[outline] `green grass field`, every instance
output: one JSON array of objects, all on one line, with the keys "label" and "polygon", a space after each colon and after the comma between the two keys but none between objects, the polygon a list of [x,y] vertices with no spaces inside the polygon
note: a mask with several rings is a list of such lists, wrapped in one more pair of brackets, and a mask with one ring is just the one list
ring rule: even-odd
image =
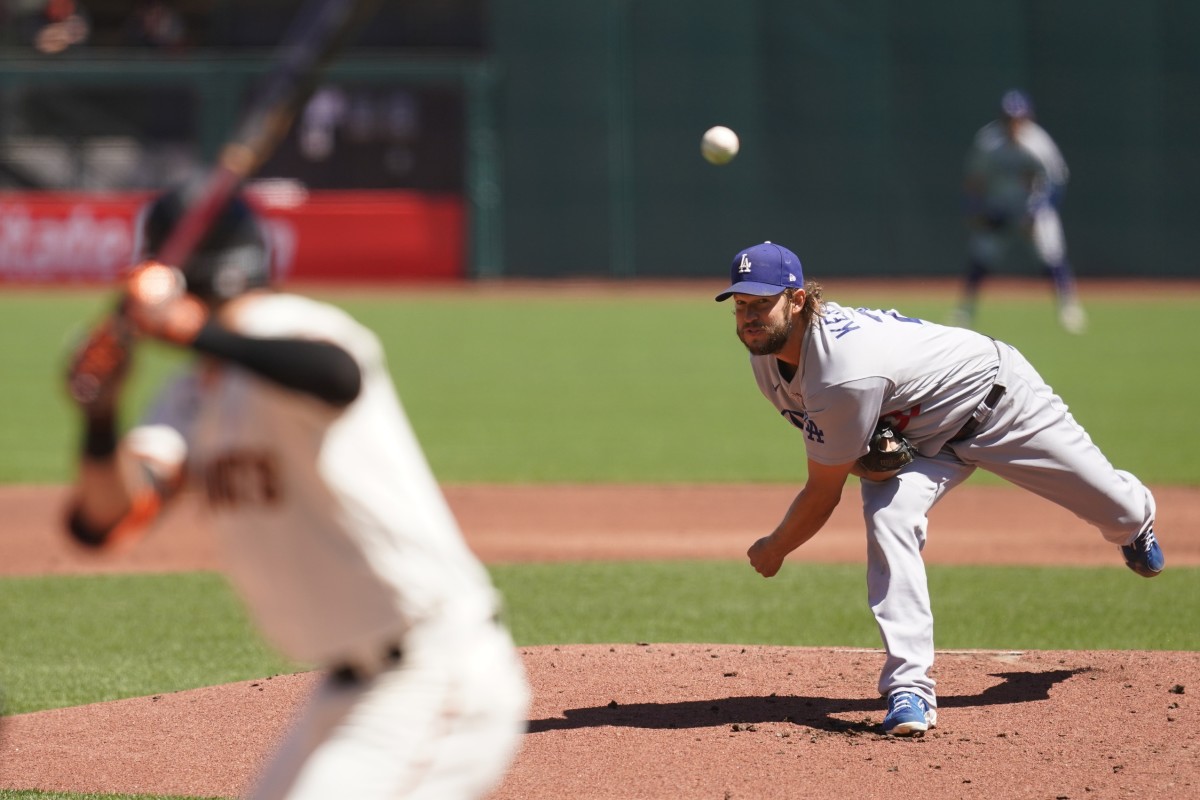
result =
[{"label": "green grass field", "polygon": [[[101,576],[58,578],[10,578],[0,581],[0,685],[6,686],[8,714],[160,693],[303,670],[307,666],[287,662],[262,643],[223,579],[207,572],[173,575]],[[490,570],[506,601],[506,617],[519,645],[628,642],[693,642],[879,648],[878,633],[866,607],[863,566],[789,563],[775,579],[765,582],[741,562],[677,562],[496,565]],[[1196,569],[1172,569],[1150,582],[1135,578],[1124,568],[1040,568],[930,567],[930,579],[940,649],[1200,649],[1200,583]]]},{"label": "green grass field", "polygon": [[[332,294],[327,296],[381,333],[401,395],[438,477],[445,482],[802,482],[804,444],[757,393],[727,308],[690,289],[673,295],[619,298]],[[111,576],[0,579],[0,678],[8,714],[168,691],[299,670],[263,645],[221,577],[197,573],[172,576]],[[491,571],[507,602],[509,622],[520,644],[657,641],[879,647],[877,632],[865,606],[862,565],[824,566],[790,562],[776,579],[764,582],[739,562],[496,565]],[[1043,299],[987,298],[979,327],[1021,348],[1048,378],[1113,462],[1153,484],[1200,485],[1200,462],[1176,443],[1192,429],[1192,398],[1200,394],[1200,379],[1190,365],[1200,362],[1200,296],[1184,294],[1088,301],[1092,327],[1085,337],[1068,337],[1057,329],[1048,292]],[[1153,582],[1137,580],[1117,564],[1105,569],[930,568],[940,648],[1200,650],[1200,569],[1171,569]],[[101,292],[16,292],[0,298],[0,373],[9,403],[0,425],[0,483],[59,483],[69,479],[77,425],[60,386],[67,342],[108,300]],[[936,320],[946,317],[952,297],[904,293],[901,300],[875,291],[830,296],[847,304],[891,307]],[[153,346],[140,355],[130,394],[130,409],[143,407],[155,382],[178,362],[177,355]],[[0,790],[1,800],[95,797]]]},{"label": "green grass field", "polygon": [[[758,393],[733,330],[731,311],[694,290],[635,298],[536,297],[523,299],[482,295],[338,295],[332,298],[380,333],[405,404],[439,479],[449,482],[740,481],[796,482],[803,479],[803,443]],[[1089,302],[1093,325],[1086,337],[1068,337],[1057,328],[1049,296],[1026,300],[995,299],[985,303],[980,328],[1023,349],[1114,462],[1151,483],[1200,485],[1200,462],[1175,444],[1192,423],[1190,398],[1200,396],[1200,373],[1185,366],[1200,362],[1200,296],[1159,296],[1136,304],[1118,299]],[[11,334],[0,339],[0,372],[10,400],[0,427],[0,482],[60,482],[69,478],[76,423],[60,385],[66,344],[83,320],[93,319],[107,298],[97,292],[23,293],[0,298],[0,316]],[[149,347],[139,357],[128,404],[135,410],[174,360],[164,349]],[[921,298],[902,305],[895,297],[850,294],[837,298],[852,304],[899,306],[907,313],[942,320],[950,308],[950,296]]]}]

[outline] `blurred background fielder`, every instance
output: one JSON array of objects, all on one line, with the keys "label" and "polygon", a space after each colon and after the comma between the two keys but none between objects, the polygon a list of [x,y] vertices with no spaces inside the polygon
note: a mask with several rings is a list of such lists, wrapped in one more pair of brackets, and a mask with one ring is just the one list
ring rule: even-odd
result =
[{"label": "blurred background fielder", "polygon": [[1086,327],[1086,314],[1078,299],[1074,278],[1067,257],[1065,238],[1059,212],[1069,175],[1067,164],[1051,136],[1035,122],[1032,102],[1027,94],[1015,88],[1002,95],[999,116],[976,133],[966,159],[964,188],[968,230],[968,261],[962,299],[953,316],[952,323],[969,328],[974,322],[982,282],[1011,256],[1022,256],[1029,250],[1053,283],[1060,323],[1067,332],[1082,334]]}]

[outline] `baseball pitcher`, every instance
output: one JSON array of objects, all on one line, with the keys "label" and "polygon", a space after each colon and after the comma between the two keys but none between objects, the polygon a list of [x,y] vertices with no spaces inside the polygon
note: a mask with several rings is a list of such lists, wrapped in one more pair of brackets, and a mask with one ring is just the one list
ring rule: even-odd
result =
[{"label": "baseball pitcher", "polygon": [[733,299],[738,337],[749,351],[752,371],[761,392],[802,437],[807,455],[807,481],[775,530],[747,550],[752,567],[768,579],[779,571],[786,556],[814,536],[832,515],[850,475],[859,476],[868,543],[867,595],[887,654],[877,689],[889,702],[882,730],[895,736],[921,733],[936,725],[937,697],[931,671],[934,659],[934,625],[922,556],[930,508],[980,467],[1068,509],[1097,528],[1136,573],[1151,578],[1163,570],[1164,558],[1154,533],[1155,501],[1136,476],[1113,467],[1030,363],[1015,348],[966,329],[936,324],[892,310],[845,307],[823,299],[820,285],[804,279],[799,259],[787,248],[768,242],[739,251],[731,262],[731,285],[715,299]]}]

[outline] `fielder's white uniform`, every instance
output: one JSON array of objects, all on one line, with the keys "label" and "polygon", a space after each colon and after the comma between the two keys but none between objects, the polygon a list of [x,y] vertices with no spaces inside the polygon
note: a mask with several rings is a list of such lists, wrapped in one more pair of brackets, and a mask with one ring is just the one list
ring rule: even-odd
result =
[{"label": "fielder's white uniform", "polygon": [[334,307],[290,294],[264,294],[240,299],[231,330],[253,337],[321,339],[341,346],[357,360],[363,375],[361,395],[343,410],[283,388],[231,363],[204,360],[164,391],[148,418],[125,439],[132,452],[160,463],[183,465],[204,496],[227,559],[230,575],[266,636],[291,658],[331,670],[255,788],[255,799],[469,798],[484,795],[498,783],[514,755],[525,725],[529,690],[510,636],[497,620],[499,602],[487,572],[469,550],[431,472],[394,391],[380,343],[371,332]]},{"label": "fielder's white uniform", "polygon": [[[803,434],[808,458],[825,465],[847,464],[867,453],[869,440],[878,420],[888,416],[920,455],[893,480],[861,482],[868,551],[868,596],[887,654],[879,685],[881,695],[908,688],[936,707],[935,681],[929,676],[934,659],[933,620],[921,552],[926,540],[929,509],[980,467],[1056,503],[1098,528],[1107,541],[1123,546],[1154,525],[1155,503],[1150,491],[1130,473],[1115,469],[1028,361],[1012,347],[967,329],[940,325],[891,311],[852,309],[829,302],[805,333],[800,367],[790,381],[782,378],[775,355],[750,356],[759,389]],[[981,423],[969,439],[952,441],[976,412]],[[996,385],[1005,391],[990,407],[984,401],[997,395]]]},{"label": "fielder's white uniform", "polygon": [[1009,124],[1004,121],[993,121],[977,132],[966,158],[966,172],[979,186],[982,215],[1005,222],[994,226],[972,229],[968,243],[970,256],[990,270],[1001,264],[1013,243],[1029,241],[1043,264],[1056,269],[1066,260],[1066,244],[1060,217],[1053,198],[1064,190],[1069,178],[1069,170],[1060,150],[1047,132],[1032,120],[1024,119],[1016,127],[1015,139],[1007,135]]}]

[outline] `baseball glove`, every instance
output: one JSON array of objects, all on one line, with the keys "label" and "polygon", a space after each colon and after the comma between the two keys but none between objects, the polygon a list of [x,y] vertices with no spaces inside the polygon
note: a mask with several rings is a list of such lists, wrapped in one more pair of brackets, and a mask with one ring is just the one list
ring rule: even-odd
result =
[{"label": "baseball glove", "polygon": [[913,461],[916,451],[905,438],[896,432],[887,421],[881,420],[877,425],[869,443],[869,452],[858,459],[858,465],[866,471],[876,473],[897,471]]}]

